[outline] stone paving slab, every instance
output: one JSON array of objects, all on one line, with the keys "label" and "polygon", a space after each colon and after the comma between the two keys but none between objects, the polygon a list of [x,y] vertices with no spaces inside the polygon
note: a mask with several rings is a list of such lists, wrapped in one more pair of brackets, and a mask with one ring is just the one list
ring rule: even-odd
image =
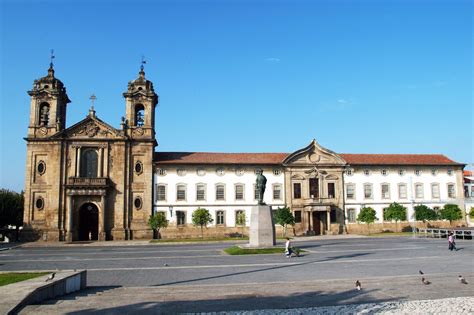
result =
[{"label": "stone paving slab", "polygon": [[[470,302],[462,307],[471,310],[474,287],[472,283],[466,285],[459,283],[456,274],[430,275],[431,285],[422,285],[420,276],[390,277],[376,277],[361,279],[363,290],[357,291],[354,286],[354,279],[304,281],[294,282],[290,280],[263,284],[259,283],[194,285],[174,285],[142,287],[101,287],[89,288],[79,293],[70,295],[58,300],[52,300],[42,305],[29,305],[21,314],[128,314],[169,313],[238,312],[234,314],[249,314],[261,310],[266,314],[272,314],[272,310],[281,310],[285,312],[290,309],[311,309],[316,307],[343,306],[355,304],[372,304],[388,303],[384,309],[389,310],[395,304],[398,308],[399,302],[463,297]],[[468,279],[474,279],[474,273],[464,275]],[[404,309],[414,308],[413,304],[407,304]],[[281,314],[302,314],[297,310],[294,312]],[[441,311],[446,304],[442,304],[439,309]]]},{"label": "stone paving slab", "polygon": [[241,311],[203,313],[184,313],[189,315],[193,314],[212,315],[295,315],[300,314],[323,315],[363,314],[385,314],[389,315],[408,314],[437,314],[441,315],[450,314],[474,314],[474,297],[463,297],[461,298],[450,298],[434,300],[421,300],[394,302],[371,303],[363,304],[352,304],[336,306],[306,308],[284,309],[271,309],[263,310]]}]

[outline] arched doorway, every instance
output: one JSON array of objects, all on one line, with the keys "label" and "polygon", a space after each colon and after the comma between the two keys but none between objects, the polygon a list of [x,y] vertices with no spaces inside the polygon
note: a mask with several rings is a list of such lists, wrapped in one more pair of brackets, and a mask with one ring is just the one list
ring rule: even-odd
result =
[{"label": "arched doorway", "polygon": [[98,209],[96,205],[92,203],[84,203],[79,210],[79,220],[78,239],[79,241],[98,240],[99,213]]}]

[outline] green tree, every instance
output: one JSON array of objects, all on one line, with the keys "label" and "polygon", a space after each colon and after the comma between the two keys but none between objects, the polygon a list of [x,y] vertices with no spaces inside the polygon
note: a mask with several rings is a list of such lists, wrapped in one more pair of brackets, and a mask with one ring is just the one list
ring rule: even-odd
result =
[{"label": "green tree", "polygon": [[414,212],[415,220],[419,221],[423,221],[423,222],[436,220],[438,217],[438,215],[435,210],[432,209],[425,205],[418,205],[414,207]]},{"label": "green tree", "polygon": [[294,226],[295,222],[295,219],[290,209],[289,208],[285,206],[286,207],[278,207],[274,215],[275,223],[280,224],[283,228],[283,236],[286,236],[287,228],[288,225]]},{"label": "green tree", "polygon": [[23,192],[19,193],[5,189],[0,189],[0,228],[6,228],[10,225],[16,226],[16,235],[17,241],[19,234],[19,229],[23,224],[23,219],[24,199]]},{"label": "green tree", "polygon": [[207,229],[207,224],[209,224],[213,222],[212,216],[208,210],[203,208],[198,208],[193,212],[192,217],[192,222],[194,226],[200,226],[201,230],[201,238],[203,238],[203,228],[206,227]]},{"label": "green tree", "polygon": [[376,212],[373,208],[369,207],[362,207],[357,217],[357,221],[366,223],[367,225],[368,233],[370,236],[370,232],[369,225],[379,218],[376,217]]},{"label": "green tree", "polygon": [[471,219],[474,219],[474,207],[471,207],[470,212],[467,214],[469,215]]},{"label": "green tree", "polygon": [[450,223],[451,226],[453,221],[462,219],[462,212],[458,205],[452,204],[446,204],[440,211],[440,218],[443,219],[448,220]]},{"label": "green tree", "polygon": [[161,238],[159,232],[161,228],[165,228],[167,227],[169,222],[166,218],[166,214],[163,212],[158,212],[153,215],[149,217],[148,224],[153,231],[153,238]]},{"label": "green tree", "polygon": [[403,206],[395,202],[391,204],[390,204],[388,208],[385,209],[383,214],[384,218],[384,220],[395,220],[396,224],[396,232],[398,232],[398,221],[401,221],[406,220],[407,216],[407,209]]},{"label": "green tree", "polygon": [[242,232],[241,230],[241,235],[243,238],[244,234],[244,231],[246,223],[247,217],[246,219],[246,215],[244,211],[240,211],[242,212],[238,212],[236,216],[236,224],[237,226],[241,226]]}]

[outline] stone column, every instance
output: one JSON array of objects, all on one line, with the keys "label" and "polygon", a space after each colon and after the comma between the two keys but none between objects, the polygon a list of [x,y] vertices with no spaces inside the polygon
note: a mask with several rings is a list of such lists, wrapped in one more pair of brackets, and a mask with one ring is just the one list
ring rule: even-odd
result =
[{"label": "stone column", "polygon": [[76,150],[76,172],[75,177],[79,177],[80,175],[80,160],[81,152],[81,148],[79,145]]},{"label": "stone column", "polygon": [[103,177],[103,147],[101,147],[99,148],[98,161],[98,168],[99,172],[98,173],[98,177]]},{"label": "stone column", "polygon": [[72,196],[68,193],[66,197],[67,209],[67,232],[66,241],[68,242],[72,242],[73,238],[73,211]]},{"label": "stone column", "polygon": [[330,223],[331,225],[330,220],[330,211],[327,211],[327,220],[326,218],[327,222],[327,234],[330,234]]},{"label": "stone column", "polygon": [[105,203],[106,205],[105,197],[105,193],[103,194],[101,194],[101,199],[100,203],[101,213],[99,217],[99,241],[104,241],[106,240],[105,225],[105,217],[106,219],[105,212]]},{"label": "stone column", "polygon": [[308,231],[310,231],[310,235],[312,235],[311,232],[314,228],[312,227],[314,227],[313,216],[313,210],[311,210],[308,212],[309,218],[308,223],[309,221]]}]

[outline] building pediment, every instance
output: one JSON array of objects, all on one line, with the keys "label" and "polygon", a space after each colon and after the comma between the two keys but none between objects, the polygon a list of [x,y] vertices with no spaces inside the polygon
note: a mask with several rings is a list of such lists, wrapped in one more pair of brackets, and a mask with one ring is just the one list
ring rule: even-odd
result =
[{"label": "building pediment", "polygon": [[294,152],[287,157],[283,162],[283,166],[318,166],[320,165],[329,166],[331,165],[342,166],[347,164],[345,160],[340,156],[336,153],[321,146],[313,139],[310,144],[306,147]]},{"label": "building pediment", "polygon": [[96,117],[88,116],[83,120],[72,126],[64,130],[60,133],[53,137],[63,137],[71,139],[124,139],[125,137],[121,130],[116,129]]}]

